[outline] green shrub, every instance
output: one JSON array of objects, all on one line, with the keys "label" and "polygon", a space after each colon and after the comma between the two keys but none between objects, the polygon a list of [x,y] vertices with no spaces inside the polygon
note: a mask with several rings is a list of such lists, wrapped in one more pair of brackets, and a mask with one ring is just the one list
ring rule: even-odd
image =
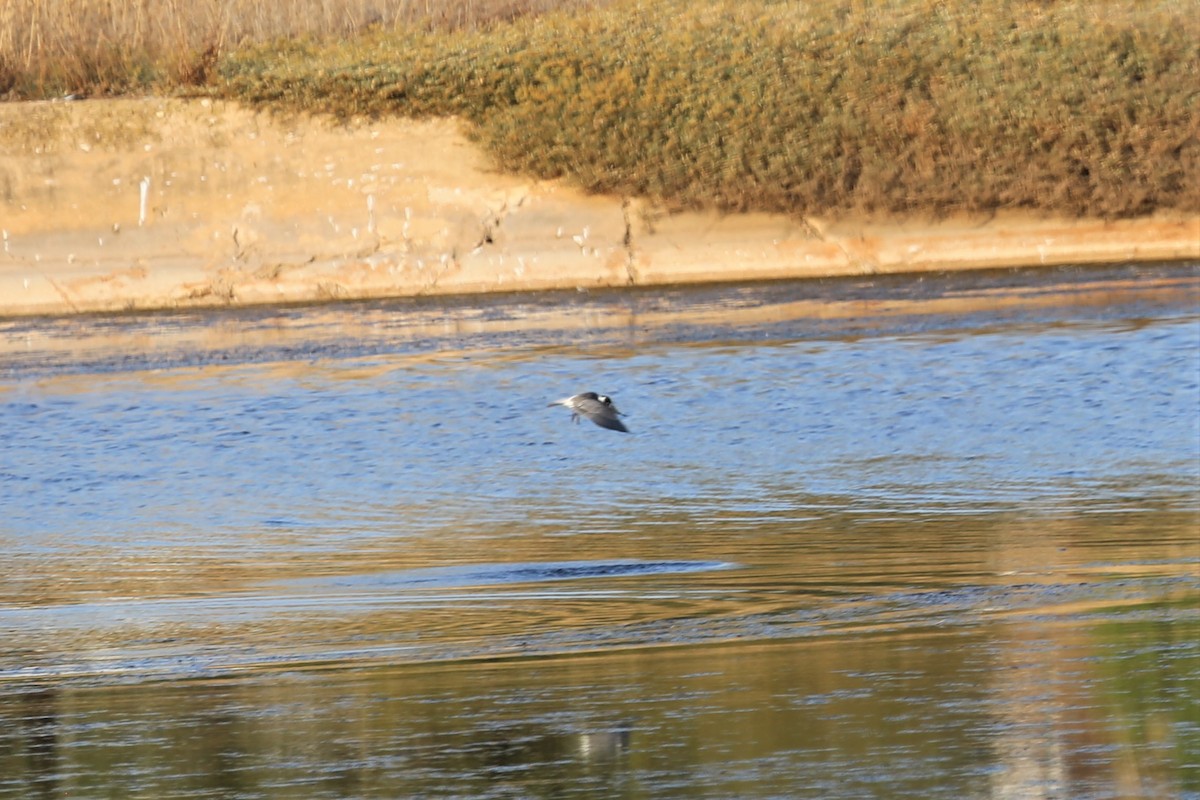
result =
[{"label": "green shrub", "polygon": [[[61,18],[39,20],[40,62],[19,25],[0,26],[0,89],[18,96],[83,88],[116,93],[166,87],[210,93],[281,111],[348,116],[460,116],[501,168],[547,178],[565,178],[590,191],[650,197],[670,207],[803,213],[845,211],[938,213],[1016,208],[1105,217],[1140,215],[1162,209],[1200,212],[1200,0],[1150,0],[1144,3],[1078,0],[1003,0],[974,6],[927,0],[803,4],[773,0],[448,0],[445,21],[417,12],[430,4],[400,4],[390,19],[374,19],[363,0],[295,4],[300,17],[280,16],[242,0],[217,0],[205,5],[153,0],[131,6],[110,0],[72,0],[58,6],[13,0],[0,22],[59,8]],[[163,19],[144,15],[162,3]]]},{"label": "green shrub", "polygon": [[999,2],[976,8],[919,0],[843,6],[681,0],[655,3],[627,2],[583,15],[553,14],[474,34],[380,35],[348,42],[250,48],[223,61],[221,92],[259,104],[338,115],[461,115],[502,168],[548,178],[565,177],[592,191],[648,196],[672,206],[803,213],[831,211],[941,212],[1021,208],[1106,217],[1137,215],[1160,209],[1200,210],[1199,3],[1166,1],[1155,4]]}]

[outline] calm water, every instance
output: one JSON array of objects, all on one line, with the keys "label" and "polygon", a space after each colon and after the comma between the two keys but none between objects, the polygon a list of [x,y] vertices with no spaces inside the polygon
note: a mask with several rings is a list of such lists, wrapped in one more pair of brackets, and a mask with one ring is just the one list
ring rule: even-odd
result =
[{"label": "calm water", "polygon": [[[1185,265],[854,280],[665,291],[360,304],[231,312],[0,321],[0,797],[689,797],[1200,798],[1200,267]],[[578,424],[547,402],[587,388],[614,396],[633,435]]]}]

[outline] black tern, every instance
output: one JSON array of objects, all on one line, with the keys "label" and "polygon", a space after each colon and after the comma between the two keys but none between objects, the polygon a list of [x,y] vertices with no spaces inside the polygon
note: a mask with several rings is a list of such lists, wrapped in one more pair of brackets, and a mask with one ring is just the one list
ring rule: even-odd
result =
[{"label": "black tern", "polygon": [[567,407],[572,413],[572,421],[578,423],[580,416],[586,417],[595,424],[601,427],[622,432],[629,432],[625,425],[620,421],[619,416],[623,414],[615,406],[610,397],[592,392],[585,392],[549,404],[549,406],[561,405]]}]

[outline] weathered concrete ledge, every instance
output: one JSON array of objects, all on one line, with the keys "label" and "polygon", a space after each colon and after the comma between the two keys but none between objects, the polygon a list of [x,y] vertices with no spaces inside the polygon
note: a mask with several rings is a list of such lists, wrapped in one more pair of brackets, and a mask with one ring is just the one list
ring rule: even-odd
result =
[{"label": "weathered concrete ledge", "polygon": [[335,299],[771,279],[875,273],[1082,263],[1200,259],[1200,216],[1175,215],[1125,221],[1057,220],[1018,215],[940,221],[795,219],[770,215],[668,214],[642,201],[584,195],[560,183],[529,180],[496,172],[453,120],[363,122],[345,126],[305,118],[279,119],[211,101],[149,99],[0,105],[0,316],[295,302]]}]

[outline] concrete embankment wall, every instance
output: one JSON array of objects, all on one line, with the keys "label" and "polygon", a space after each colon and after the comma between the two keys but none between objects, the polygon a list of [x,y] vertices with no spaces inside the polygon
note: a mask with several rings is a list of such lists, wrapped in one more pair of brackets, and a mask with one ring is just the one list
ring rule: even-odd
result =
[{"label": "concrete embankment wall", "polygon": [[278,118],[211,101],[146,99],[0,105],[0,316],[315,301],[330,299],[752,280],[970,268],[1200,259],[1200,216],[1168,215],[1136,220],[1063,220],[1014,214],[937,221],[794,218],[761,214],[669,213],[641,200],[584,195],[562,183],[531,180],[497,171],[452,120],[384,120],[343,125],[307,118]]}]

